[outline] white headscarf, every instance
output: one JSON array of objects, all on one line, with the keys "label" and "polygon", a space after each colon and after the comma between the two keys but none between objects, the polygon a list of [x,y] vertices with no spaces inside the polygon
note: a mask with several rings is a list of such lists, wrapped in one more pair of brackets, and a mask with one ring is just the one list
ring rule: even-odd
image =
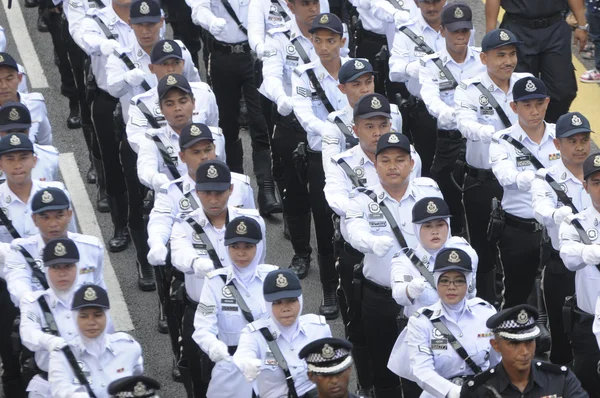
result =
[{"label": "white headscarf", "polygon": [[76,276],[71,287],[65,290],[60,290],[54,286],[49,275],[49,267],[44,265],[43,271],[46,276],[46,278],[48,285],[59,300],[66,308],[70,308],[72,303],[73,296],[76,291],[80,287],[78,282],[79,276],[79,271],[76,265]]},{"label": "white headscarf", "polygon": [[[86,351],[95,357],[98,358],[103,354],[107,347],[108,343],[109,331],[112,331],[114,329],[111,318],[109,309],[101,309],[104,311],[106,318],[106,324],[104,329],[100,335],[95,338],[87,338],[82,332],[79,328],[78,317],[79,313],[79,309],[71,311],[74,317],[79,334],[79,338],[84,347],[85,347]],[[89,308],[88,306],[83,308]]]},{"label": "white headscarf", "polygon": [[[433,256],[435,256],[439,251],[443,249],[446,242],[452,235],[451,236],[450,219],[449,217],[443,219],[446,223],[448,226],[448,233],[446,239],[446,240],[440,248],[436,250],[429,249],[425,247],[421,241],[420,235],[420,231],[422,227],[425,223],[413,223],[413,229],[415,233],[417,239],[419,243],[417,244],[420,246],[428,253]],[[433,221],[438,221],[436,220],[430,220]]]},{"label": "white headscarf", "polygon": [[241,281],[246,287],[248,284],[256,274],[256,270],[260,262],[260,255],[264,250],[264,239],[261,239],[256,245],[256,252],[254,257],[250,263],[247,267],[238,267],[231,258],[229,254],[229,247],[227,247],[227,255],[232,265],[233,271],[237,279]]},{"label": "white headscarf", "polygon": [[270,316],[277,328],[287,341],[291,342],[296,337],[300,327],[299,323],[299,319],[302,313],[303,307],[303,297],[301,294],[298,299],[300,305],[300,309],[296,318],[293,324],[287,327],[282,325],[278,322],[276,318],[273,314],[272,307],[273,302],[266,302],[268,312]]},{"label": "white headscarf", "polygon": [[437,288],[439,280],[442,276],[448,272],[455,271],[459,272],[464,275],[465,279],[467,283],[467,289],[465,295],[461,301],[455,304],[450,304],[446,303],[440,298],[440,302],[442,306],[450,316],[453,320],[457,322],[464,312],[466,305],[468,294],[470,281],[472,281],[471,272],[463,272],[459,270],[449,270],[451,271],[434,272],[434,280]]}]

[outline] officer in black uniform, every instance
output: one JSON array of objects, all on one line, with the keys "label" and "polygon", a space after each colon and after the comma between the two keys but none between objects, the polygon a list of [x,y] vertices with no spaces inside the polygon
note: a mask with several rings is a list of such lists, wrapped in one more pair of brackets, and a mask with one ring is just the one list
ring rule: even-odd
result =
[{"label": "officer in black uniform", "polygon": [[574,373],[565,366],[556,365],[539,361],[533,363],[535,348],[535,338],[541,333],[536,323],[538,316],[537,310],[531,306],[523,304],[499,312],[488,319],[486,326],[491,329],[494,335],[491,341],[492,347],[502,355],[502,361],[497,365],[464,384],[461,393],[460,398],[493,397],[518,397],[522,398],[557,397],[583,398],[588,397]]},{"label": "officer in black uniform", "polygon": [[131,376],[113,381],[108,387],[108,393],[111,398],[127,397],[146,398],[160,398],[156,390],[160,390],[160,383],[152,378],[141,375],[136,376]]},{"label": "officer in black uniform", "polygon": [[[206,36],[205,31],[199,26],[194,24],[191,17],[191,10],[185,0],[176,0],[174,1],[165,1],[163,4],[167,11],[167,21],[173,30],[173,39],[182,41],[191,54],[192,60],[197,69],[199,69],[199,59],[198,54],[202,46],[201,38]],[[208,52],[205,48],[203,62],[206,70],[208,71]]]},{"label": "officer in black uniform", "polygon": [[[571,30],[562,15],[567,8],[567,0],[492,0],[486,2],[486,23],[488,32],[496,28],[499,11],[501,6],[506,10],[500,27],[511,31],[525,44],[519,48],[517,72],[529,72],[543,80],[547,87],[551,100],[545,120],[554,124],[560,116],[568,112],[571,103],[576,96],[577,88],[572,60],[571,45]],[[568,5],[576,18],[578,24],[574,34],[574,39],[582,52],[587,40],[588,26],[585,15],[585,6],[583,0],[569,0]]]}]

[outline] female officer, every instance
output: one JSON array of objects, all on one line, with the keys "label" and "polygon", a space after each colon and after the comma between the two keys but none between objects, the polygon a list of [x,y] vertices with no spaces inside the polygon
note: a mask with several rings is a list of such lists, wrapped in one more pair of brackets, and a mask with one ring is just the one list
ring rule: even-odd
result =
[{"label": "female officer", "polygon": [[[141,346],[130,335],[121,332],[110,334],[109,329],[109,301],[107,293],[104,289],[96,285],[87,284],[80,287],[74,294],[72,306],[72,315],[76,324],[79,336],[67,344],[79,366],[76,370],[71,366],[64,348],[50,353],[49,375],[52,397],[57,398],[89,398],[88,388],[92,390],[97,398],[108,398],[108,386],[111,382],[120,378],[143,373],[143,360]],[[79,381],[76,372],[87,380],[87,385],[82,385]]]},{"label": "female officer", "polygon": [[473,375],[496,365],[500,359],[497,353],[491,348],[490,341],[491,334],[485,323],[496,311],[490,304],[479,298],[467,299],[467,292],[473,280],[473,270],[471,258],[465,251],[457,248],[444,248],[436,257],[433,276],[440,299],[435,304],[421,309],[409,319],[406,336],[400,347],[399,355],[391,358],[388,366],[393,366],[392,361],[409,359],[409,367],[399,365],[401,376],[415,381],[424,391],[421,397],[438,397],[459,398],[463,376]]},{"label": "female officer", "polygon": [[316,396],[316,386],[308,379],[306,362],[298,357],[298,353],[307,344],[318,339],[331,336],[331,331],[323,316],[311,314],[301,315],[303,303],[300,281],[294,273],[286,269],[271,271],[264,280],[263,291],[269,317],[258,320],[248,325],[242,332],[233,360],[248,382],[256,380],[257,394],[262,398],[287,397],[290,388],[295,390],[297,397]]},{"label": "female officer", "polygon": [[[231,397],[248,398],[252,397],[252,384],[247,382],[233,363],[231,356],[236,350],[241,332],[248,322],[266,317],[266,307],[262,293],[263,283],[269,272],[278,269],[275,265],[259,264],[260,256],[256,254],[263,252],[265,244],[259,223],[250,217],[242,216],[230,221],[225,230],[225,244],[228,249],[227,254],[230,258],[232,266],[217,269],[207,274],[195,315],[193,339],[215,364],[206,395],[212,398],[227,398]],[[233,294],[236,290],[240,294]],[[250,313],[243,313],[248,309]]]}]

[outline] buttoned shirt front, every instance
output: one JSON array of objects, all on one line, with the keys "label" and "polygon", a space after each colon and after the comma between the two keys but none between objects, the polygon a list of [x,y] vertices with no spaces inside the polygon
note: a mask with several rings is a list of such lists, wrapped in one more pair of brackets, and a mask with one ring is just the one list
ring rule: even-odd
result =
[{"label": "buttoned shirt front", "polygon": [[[216,40],[223,43],[238,43],[247,41],[248,37],[238,26],[226,9],[221,0],[185,0],[192,10],[192,19],[194,23],[203,27],[206,31],[210,31],[210,26],[217,17],[225,20],[227,24],[220,34],[213,35]],[[251,0],[233,0],[228,2],[238,19],[247,30],[248,28],[248,7]]]}]

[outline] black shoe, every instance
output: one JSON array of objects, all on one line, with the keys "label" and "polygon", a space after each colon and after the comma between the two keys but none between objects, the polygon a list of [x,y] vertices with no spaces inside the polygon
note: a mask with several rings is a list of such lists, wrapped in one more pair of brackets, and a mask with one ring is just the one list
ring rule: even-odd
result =
[{"label": "black shoe", "polygon": [[125,234],[123,229],[115,228],[113,236],[108,243],[108,247],[109,251],[114,253],[123,251],[127,249],[129,243],[129,239]]},{"label": "black shoe", "polygon": [[253,151],[253,160],[255,175],[257,180],[257,184],[259,188],[258,197],[258,203],[259,211],[262,216],[268,216],[275,213],[280,213],[283,211],[281,202],[278,197],[278,192],[275,186],[272,175],[271,156],[271,150],[262,150],[260,151]]},{"label": "black shoe", "polygon": [[328,320],[333,320],[338,318],[340,309],[337,297],[337,288],[336,284],[329,283],[323,287],[323,300],[321,305],[318,312]]},{"label": "black shoe", "polygon": [[284,239],[289,240],[291,240],[291,238],[289,229],[287,221],[287,218],[284,217],[283,222],[284,220],[284,229],[283,233]]},{"label": "black shoe", "polygon": [[174,361],[172,368],[171,376],[172,380],[178,383],[182,383],[183,382],[183,378],[178,367],[177,366],[175,362]]},{"label": "black shoe", "polygon": [[158,320],[157,329],[160,334],[167,334],[169,333],[168,328],[167,321],[163,314],[161,313],[159,316]]},{"label": "black shoe", "polygon": [[35,8],[39,6],[39,0],[25,0],[24,2],[24,6],[27,8]]},{"label": "black shoe", "polygon": [[152,291],[156,290],[155,273],[153,266],[148,263],[147,258],[147,254],[149,250],[147,242],[148,236],[145,229],[137,230],[133,229],[129,229],[129,232],[136,251],[138,274],[138,286],[141,291]]},{"label": "black shoe", "polygon": [[96,171],[94,167],[93,163],[91,163],[89,168],[86,174],[86,182],[89,184],[95,184],[96,182],[97,176]]},{"label": "black shoe", "polygon": [[69,115],[67,119],[67,127],[70,129],[77,129],[81,127],[81,121],[80,114],[79,103],[77,98],[69,98],[69,105],[70,111]]},{"label": "black shoe", "polygon": [[310,254],[302,255],[294,254],[293,258],[289,267],[289,270],[293,272],[297,275],[299,279],[303,279],[307,276],[309,271],[311,258],[310,259]]},{"label": "black shoe", "polygon": [[110,208],[108,202],[108,200],[106,194],[99,190],[97,194],[96,201],[96,209],[101,213],[108,213],[110,212]]},{"label": "black shoe", "polygon": [[373,398],[375,397],[375,393],[374,392],[373,387],[369,387],[371,388],[360,388],[356,393],[356,395],[360,398]]},{"label": "black shoe", "polygon": [[48,32],[48,28],[46,24],[41,15],[38,16],[37,25],[37,29],[38,31],[43,33]]},{"label": "black shoe", "polygon": [[105,189],[106,188],[103,167],[101,159],[99,159],[92,157],[92,161],[93,167],[96,172],[96,179],[98,191],[96,198],[96,209],[101,213],[109,213],[110,209]]},{"label": "black shoe", "polygon": [[69,116],[67,120],[67,127],[70,129],[77,129],[81,127],[81,119],[79,115],[75,115],[77,116]]},{"label": "black shoe", "polygon": [[128,234],[126,234],[127,226],[127,218],[128,210],[127,195],[125,194],[115,196],[107,196],[110,213],[114,229],[113,237],[108,241],[108,250],[111,252],[121,252],[127,248],[130,239]]}]

